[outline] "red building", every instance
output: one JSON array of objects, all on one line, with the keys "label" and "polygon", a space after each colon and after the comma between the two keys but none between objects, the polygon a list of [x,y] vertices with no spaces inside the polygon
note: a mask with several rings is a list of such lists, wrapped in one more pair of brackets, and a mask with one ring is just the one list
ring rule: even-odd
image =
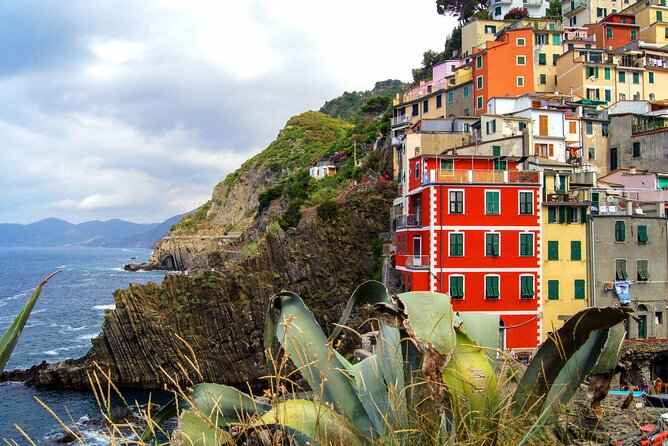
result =
[{"label": "red building", "polygon": [[607,49],[617,49],[626,45],[638,39],[639,35],[640,25],[635,24],[635,16],[630,14],[612,13],[597,23],[585,25],[588,35],[595,35],[596,48]]},{"label": "red building", "polygon": [[409,160],[409,191],[406,198],[408,214],[398,218],[396,222],[396,268],[401,272],[403,288],[408,290],[446,292],[451,295],[454,309],[461,312],[480,312],[500,315],[505,331],[505,348],[532,351],[541,341],[541,285],[540,250],[541,242],[540,205],[542,172],[517,170],[517,160],[479,156],[467,157],[424,155]]}]

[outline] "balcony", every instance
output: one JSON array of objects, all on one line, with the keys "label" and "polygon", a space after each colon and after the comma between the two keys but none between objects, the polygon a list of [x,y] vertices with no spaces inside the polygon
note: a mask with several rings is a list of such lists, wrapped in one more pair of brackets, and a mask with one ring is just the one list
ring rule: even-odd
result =
[{"label": "balcony", "polygon": [[567,16],[565,15],[577,13],[582,10],[587,7],[587,2],[583,0],[578,0],[580,1],[572,1],[562,6],[562,15]]},{"label": "balcony", "polygon": [[429,256],[415,255],[407,255],[406,258],[405,267],[411,269],[429,269]]},{"label": "balcony", "polygon": [[584,193],[580,191],[575,191],[565,192],[561,190],[546,190],[544,196],[544,204],[557,205],[575,205],[584,206],[589,204],[589,202],[584,200]]},{"label": "balcony", "polygon": [[394,218],[393,224],[394,228],[398,229],[402,228],[419,227],[421,226],[421,215],[401,215]]},{"label": "balcony", "polygon": [[541,172],[535,171],[477,170],[451,170],[447,171],[441,170],[429,170],[424,173],[422,185],[433,183],[475,184],[541,184]]},{"label": "balcony", "polygon": [[407,114],[391,118],[391,126],[393,127],[397,127],[411,122],[411,116]]}]

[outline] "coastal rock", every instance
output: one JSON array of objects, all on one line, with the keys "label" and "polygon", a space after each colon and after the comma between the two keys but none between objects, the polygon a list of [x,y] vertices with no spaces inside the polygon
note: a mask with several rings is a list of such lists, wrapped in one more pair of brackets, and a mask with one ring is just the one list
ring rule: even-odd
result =
[{"label": "coastal rock", "polygon": [[214,248],[208,255],[212,268],[197,273],[167,275],[162,284],[134,285],[114,293],[115,309],[106,312],[101,334],[92,341],[93,347],[84,358],[55,364],[42,364],[24,372],[4,373],[0,380],[22,380],[41,388],[89,388],[88,375],[107,373],[119,387],[157,389],[203,381],[225,383],[231,385],[261,387],[260,377],[266,373],[263,346],[264,321],[269,297],[285,288],[300,294],[321,324],[337,320],[350,294],[362,282],[379,274],[378,239],[388,230],[389,214],[397,183],[380,181],[350,188],[338,198],[339,212],[335,219],[323,222],[313,210],[306,211],[298,227],[285,231],[278,229],[253,244],[234,265],[216,256],[216,249],[227,249],[227,245],[215,243]]}]

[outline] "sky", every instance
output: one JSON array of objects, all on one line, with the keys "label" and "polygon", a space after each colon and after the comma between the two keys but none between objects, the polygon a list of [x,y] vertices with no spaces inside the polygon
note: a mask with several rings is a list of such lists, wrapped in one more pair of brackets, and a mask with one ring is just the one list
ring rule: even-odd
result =
[{"label": "sky", "polygon": [[411,81],[411,69],[419,67],[425,49],[440,51],[457,20],[436,14],[435,0],[343,0],[328,2],[309,0],[127,1],[123,0],[5,1],[0,8],[0,223],[28,223],[52,216],[76,222],[117,218],[144,223],[160,221],[195,208],[207,201],[219,181],[269,144],[291,116],[318,108],[344,91],[370,90],[376,81],[390,78]]}]

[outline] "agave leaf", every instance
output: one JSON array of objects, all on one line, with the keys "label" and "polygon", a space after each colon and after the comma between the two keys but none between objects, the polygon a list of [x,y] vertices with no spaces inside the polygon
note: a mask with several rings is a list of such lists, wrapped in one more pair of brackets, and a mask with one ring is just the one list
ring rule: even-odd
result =
[{"label": "agave leaf", "polygon": [[345,365],[341,363],[311,312],[307,309],[299,296],[289,292],[281,292],[271,298],[271,305],[280,311],[279,317],[275,327],[277,338],[315,394],[324,402],[332,404],[336,410],[350,420],[360,432],[371,434],[371,423],[369,417],[356,392],[355,385],[347,374]]},{"label": "agave leaf", "polygon": [[500,349],[500,337],[499,333],[500,325],[500,319],[498,315],[473,312],[465,312],[463,313],[457,313],[455,327],[458,328],[474,341],[477,346],[493,349]]},{"label": "agave leaf", "polygon": [[155,436],[155,429],[160,427],[168,420],[177,416],[178,414],[178,399],[174,398],[160,408],[158,412],[150,417],[147,417],[148,424],[142,433],[141,440],[145,442],[150,438]]},{"label": "agave leaf", "polygon": [[626,330],[623,323],[619,323],[609,329],[607,341],[603,350],[600,355],[596,364],[590,374],[595,375],[613,372],[618,364],[619,362],[621,351],[626,334]]},{"label": "agave leaf", "polygon": [[302,400],[288,400],[275,406],[271,411],[264,414],[249,427],[256,428],[279,426],[284,427],[289,432],[296,432],[312,440],[317,444],[330,445],[364,446],[364,440],[354,428],[348,423],[344,417],[337,413],[325,404]]},{"label": "agave leaf", "polygon": [[[565,373],[575,379],[584,379],[595,364],[598,356],[593,361],[575,353],[590,339],[593,333],[596,340],[592,341],[598,349],[598,355],[607,339],[607,329],[623,321],[631,310],[623,307],[589,308],[582,310],[569,319],[562,327],[548,337],[538,348],[533,359],[524,374],[517,388],[513,398],[513,406],[516,414],[530,414],[537,415],[541,413],[549,392],[564,368],[568,365],[568,370],[579,369],[583,371],[576,376]],[[571,388],[579,385],[582,381],[570,384]],[[572,357],[575,362],[569,363]]]},{"label": "agave leaf", "polygon": [[474,341],[459,329],[455,329],[457,338],[456,346],[450,360],[444,370],[442,379],[453,402],[452,406],[456,431],[458,434],[465,432],[464,427],[473,431],[494,432],[493,426],[496,422],[496,412],[498,404],[497,381],[491,364],[481,348],[475,345]]},{"label": "agave leaf", "polygon": [[63,270],[59,270],[46,277],[37,287],[22,309],[11,324],[6,330],[0,338],[0,372],[3,371],[18,341],[24,327],[35,305],[44,285],[54,276]]},{"label": "agave leaf", "polygon": [[385,420],[390,414],[387,385],[384,382],[378,362],[377,356],[373,355],[352,366],[352,372],[359,397],[376,431],[383,437],[388,431],[390,423]]},{"label": "agave leaf", "polygon": [[378,302],[390,302],[387,289],[381,282],[371,280],[365,282],[358,286],[349,299],[343,312],[338,322],[329,339],[331,341],[337,339],[343,328],[348,322],[353,311],[356,307],[364,305],[372,305]]},{"label": "agave leaf", "polygon": [[449,295],[445,294],[429,292],[411,292],[397,295],[404,306],[404,310],[408,318],[406,322],[409,331],[419,346],[428,346],[434,349],[439,353],[447,357],[453,352],[456,342],[456,337],[453,324],[454,318]]},{"label": "agave leaf", "polygon": [[203,383],[193,386],[190,392],[189,399],[190,405],[215,425],[223,427],[231,423],[235,424],[246,421],[251,415],[264,413],[271,409],[272,405],[254,399],[250,396],[232,387],[224,385],[209,383]]},{"label": "agave leaf", "polygon": [[173,434],[173,444],[187,446],[218,446],[233,439],[228,432],[222,429],[216,427],[200,415],[187,411],[183,411],[179,418],[179,422],[177,427]]}]

